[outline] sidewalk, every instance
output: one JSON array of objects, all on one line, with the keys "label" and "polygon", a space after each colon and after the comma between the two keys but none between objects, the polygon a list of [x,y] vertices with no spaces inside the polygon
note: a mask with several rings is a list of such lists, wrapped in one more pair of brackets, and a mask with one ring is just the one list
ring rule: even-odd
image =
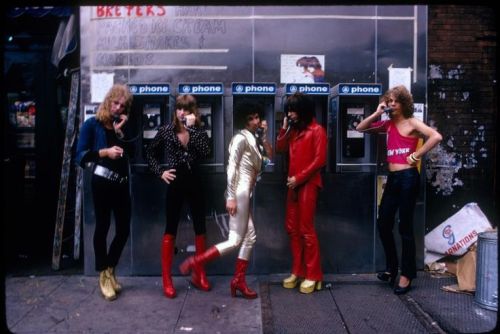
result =
[{"label": "sidewalk", "polygon": [[486,333],[496,329],[497,313],[475,305],[473,296],[442,291],[439,287],[456,283],[455,277],[435,278],[426,272],[419,272],[412,289],[407,295],[395,296],[386,283],[378,281],[374,274],[352,275],[326,275],[324,290],[308,295],[300,294],[298,289],[290,290],[281,288],[280,282],[286,275],[248,276],[247,283],[260,294],[258,299],[231,298],[229,288],[230,276],[209,276],[213,289],[209,292],[199,291],[190,286],[186,277],[173,277],[178,296],[174,299],[168,299],[163,296],[160,277],[118,277],[125,289],[116,301],[108,302],[101,297],[97,284],[97,277],[78,275],[67,275],[19,277],[9,276],[5,277],[7,326],[16,333],[315,333]]}]

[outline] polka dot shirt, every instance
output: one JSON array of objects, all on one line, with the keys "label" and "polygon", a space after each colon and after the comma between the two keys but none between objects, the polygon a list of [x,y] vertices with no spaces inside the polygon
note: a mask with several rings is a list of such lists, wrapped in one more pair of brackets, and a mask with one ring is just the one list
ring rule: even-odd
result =
[{"label": "polka dot shirt", "polygon": [[[160,177],[164,171],[173,168],[186,168],[190,169],[198,165],[201,160],[210,154],[209,141],[208,137],[205,131],[195,127],[188,127],[189,135],[189,139],[187,147],[183,147],[174,130],[173,124],[169,124],[160,127],[156,135],[152,141],[148,146],[146,150],[146,157],[149,167],[154,174]],[[163,167],[160,160],[164,153],[166,160]]]}]

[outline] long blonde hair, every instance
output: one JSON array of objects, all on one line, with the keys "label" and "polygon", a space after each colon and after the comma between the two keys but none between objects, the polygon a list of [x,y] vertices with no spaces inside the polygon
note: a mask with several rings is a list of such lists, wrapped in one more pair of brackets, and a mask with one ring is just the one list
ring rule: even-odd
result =
[{"label": "long blonde hair", "polygon": [[130,111],[133,97],[127,85],[121,84],[114,84],[110,89],[106,95],[103,102],[100,105],[96,114],[95,118],[106,126],[112,126],[113,121],[113,117],[111,113],[111,108],[112,102],[123,97],[125,98],[125,104],[123,114],[128,115]]}]

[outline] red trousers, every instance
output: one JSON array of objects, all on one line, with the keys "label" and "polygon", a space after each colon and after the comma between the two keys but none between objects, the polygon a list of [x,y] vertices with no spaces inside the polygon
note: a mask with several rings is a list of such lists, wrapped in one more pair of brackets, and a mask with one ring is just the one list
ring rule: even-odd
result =
[{"label": "red trousers", "polygon": [[309,280],[318,281],[322,281],[323,275],[321,268],[321,263],[319,243],[314,225],[314,217],[319,188],[314,183],[305,183],[295,190],[289,189],[287,196],[285,226],[290,239],[290,244],[292,256],[292,274],[300,277],[304,277]]}]

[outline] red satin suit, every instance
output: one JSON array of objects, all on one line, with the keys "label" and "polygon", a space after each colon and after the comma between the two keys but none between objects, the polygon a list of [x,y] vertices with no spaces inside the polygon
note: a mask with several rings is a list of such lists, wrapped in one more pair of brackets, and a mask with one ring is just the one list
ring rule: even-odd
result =
[{"label": "red satin suit", "polygon": [[320,173],[321,168],[326,165],[327,145],[327,138],[325,129],[314,120],[304,130],[300,131],[293,129],[285,136],[286,130],[281,129],[276,144],[276,152],[289,152],[289,177],[295,176],[298,186],[294,189],[288,188],[287,198],[285,226],[290,239],[292,258],[292,274],[314,281],[322,281],[321,262],[319,244],[314,224],[314,216],[318,193],[323,184]]}]

